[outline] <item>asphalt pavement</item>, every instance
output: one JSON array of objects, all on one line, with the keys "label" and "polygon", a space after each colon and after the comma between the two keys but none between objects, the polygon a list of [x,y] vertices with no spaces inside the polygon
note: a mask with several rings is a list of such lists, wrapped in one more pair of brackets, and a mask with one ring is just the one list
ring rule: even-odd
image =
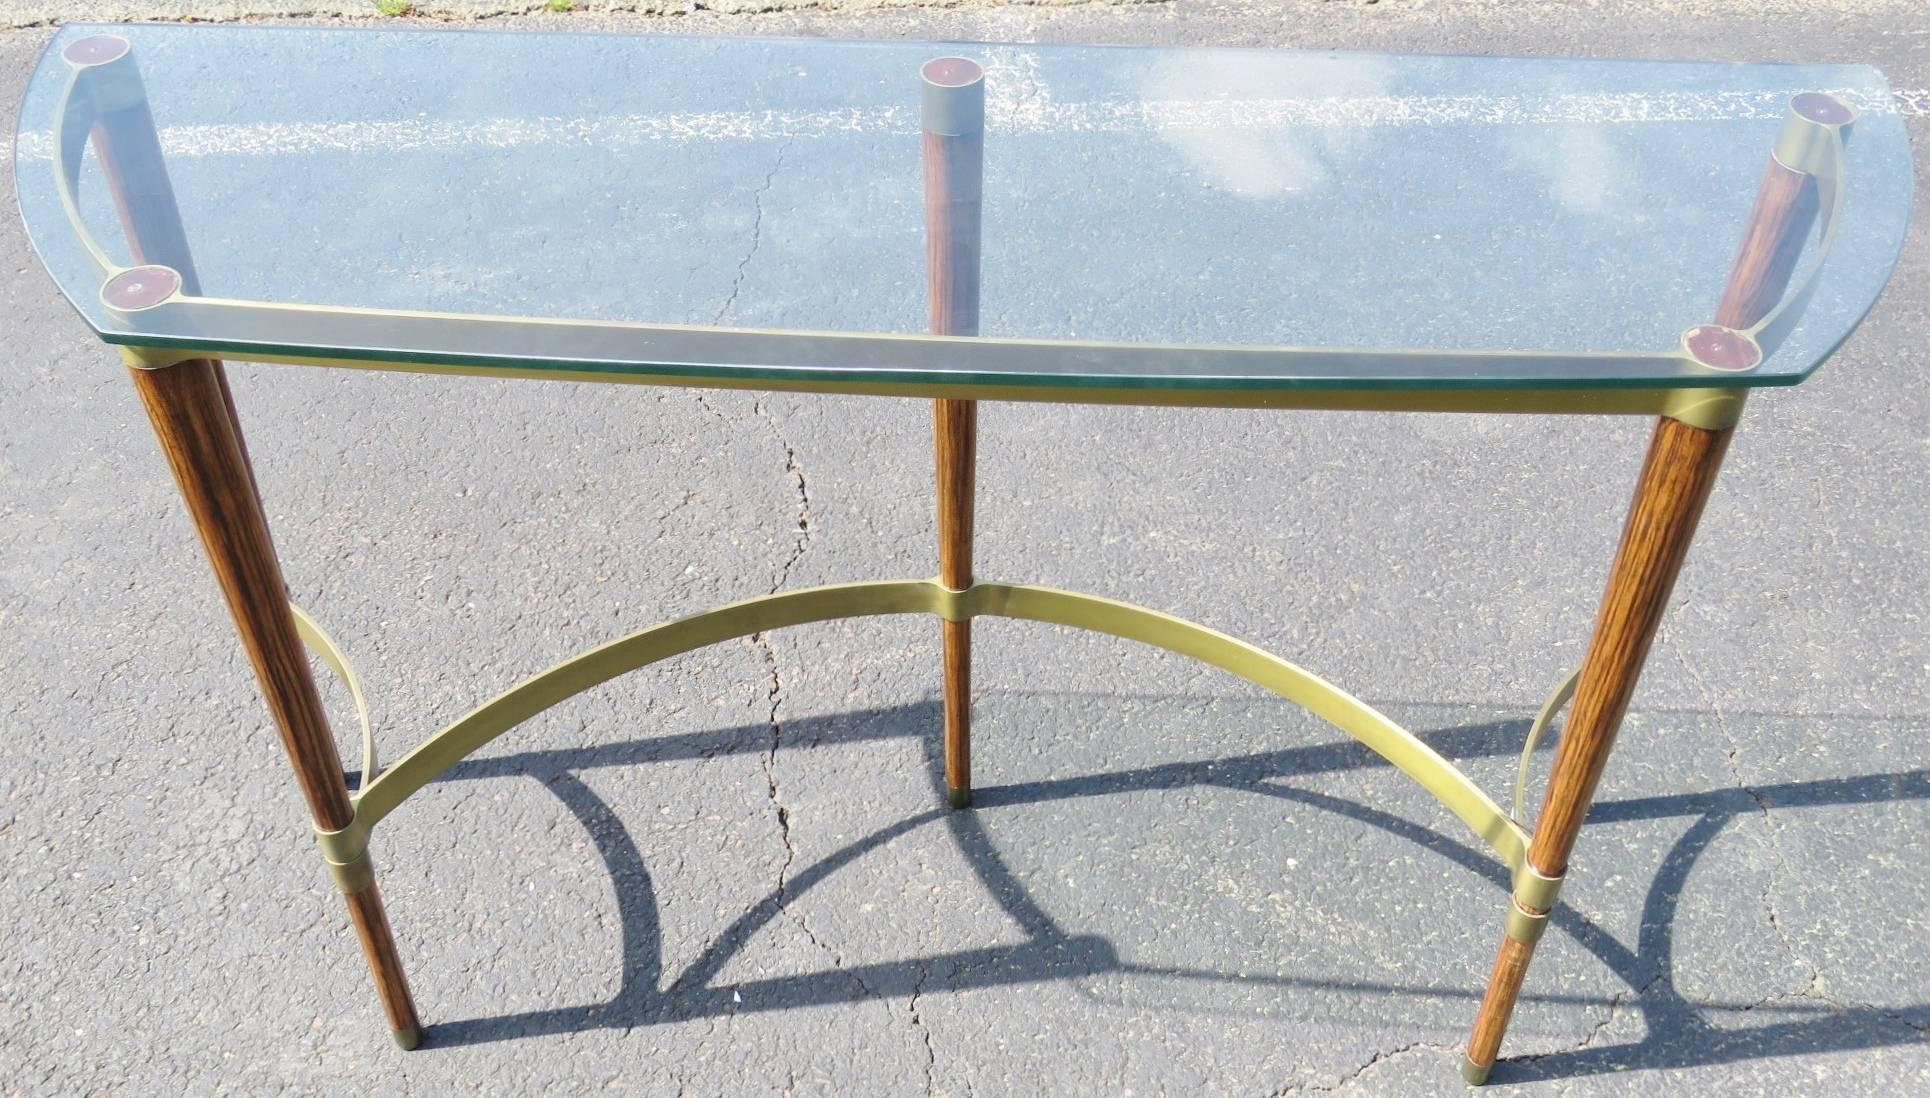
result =
[{"label": "asphalt pavement", "polygon": [[[13,350],[0,385],[0,899],[0,1091],[9,1093],[1126,1094],[1448,1093],[1501,923],[1506,883],[1445,810],[1330,727],[1223,674],[1123,642],[999,620],[977,626],[976,809],[943,808],[937,735],[938,628],[919,618],[814,625],[696,652],[573,699],[499,741],[398,810],[375,840],[382,885],[430,1035],[420,1052],[393,1049],[225,612],[125,375],[59,296],[10,216],[0,219],[0,309]],[[1493,1077],[1500,1093],[1904,1093],[1930,1089],[1930,861],[1930,538],[1930,219],[1919,217],[1892,286],[1864,326],[1811,382],[1752,398]],[[929,411],[917,401],[479,381],[234,365],[236,392],[293,594],[337,634],[364,677],[387,758],[526,674],[640,625],[782,587],[933,572]],[[1638,420],[1286,414],[991,405],[982,410],[978,573],[1128,598],[1246,637],[1337,680],[1505,793],[1528,717],[1580,654],[1647,430]],[[1930,13],[1874,0],[1813,5],[1171,4],[685,15],[497,15],[489,26],[1872,62],[1890,75],[1919,148],[1930,134]],[[0,31],[0,100],[13,103],[47,29]],[[347,697],[327,693],[351,749]]]}]

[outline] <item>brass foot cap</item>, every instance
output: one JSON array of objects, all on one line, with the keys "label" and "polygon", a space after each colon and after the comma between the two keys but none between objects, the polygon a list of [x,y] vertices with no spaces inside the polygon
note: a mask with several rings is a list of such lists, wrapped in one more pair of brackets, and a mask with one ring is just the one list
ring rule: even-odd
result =
[{"label": "brass foot cap", "polygon": [[1461,1067],[1461,1075],[1470,1086],[1481,1086],[1487,1081],[1492,1065],[1479,1065],[1464,1055],[1463,1063]]},{"label": "brass foot cap", "polygon": [[412,1051],[419,1047],[421,1040],[421,1031],[419,1027],[407,1027],[392,1029],[392,1035],[398,1047],[405,1051]]},{"label": "brass foot cap", "polygon": [[970,806],[972,799],[972,790],[968,787],[949,787],[948,792],[948,798],[950,806],[955,809],[962,809]]}]

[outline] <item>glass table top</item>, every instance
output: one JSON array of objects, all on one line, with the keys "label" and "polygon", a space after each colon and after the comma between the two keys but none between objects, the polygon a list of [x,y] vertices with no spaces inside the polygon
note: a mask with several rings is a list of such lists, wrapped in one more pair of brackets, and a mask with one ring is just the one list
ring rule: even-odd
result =
[{"label": "glass table top", "polygon": [[[1888,84],[1870,67],[1343,54],[1272,51],[174,25],[66,26],[51,41],[25,91],[15,149],[20,206],[34,246],[66,296],[108,342],[265,358],[707,377],[1184,389],[1678,387],[1791,383],[1812,372],[1861,321],[1889,276],[1904,236],[1912,185],[1909,147]],[[1789,179],[1771,285],[1738,313],[1730,278],[1758,199],[1778,172]]]}]

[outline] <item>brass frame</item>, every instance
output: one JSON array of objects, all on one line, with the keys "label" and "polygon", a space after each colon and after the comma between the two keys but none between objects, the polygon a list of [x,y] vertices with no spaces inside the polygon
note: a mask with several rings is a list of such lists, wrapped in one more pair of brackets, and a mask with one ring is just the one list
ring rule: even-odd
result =
[{"label": "brass frame", "polygon": [[342,681],[349,692],[362,734],[361,741],[362,761],[356,786],[357,794],[367,789],[379,769],[372,723],[366,699],[358,677],[339,645],[301,606],[291,602],[289,606],[298,634],[304,645]]},{"label": "brass frame", "polygon": [[[364,863],[373,828],[408,798],[481,747],[547,709],[625,673],[712,644],[795,625],[859,617],[922,613],[953,621],[992,616],[1079,628],[1151,645],[1220,668],[1294,702],[1361,742],[1412,778],[1476,833],[1520,879],[1529,833],[1463,772],[1409,731],[1355,697],[1305,669],[1227,634],[1166,614],[1119,601],[1038,586],[981,583],[956,591],[933,580],[894,580],[832,585],[762,596],[640,630],[580,654],[514,686],[433,734],[371,780],[368,769],[351,801],[355,818],[346,828],[316,833],[325,860],[339,873]],[[359,694],[353,672],[325,633],[298,611],[304,639]],[[373,768],[373,749],[365,746],[365,768]]]},{"label": "brass frame", "polygon": [[1523,819],[1525,814],[1525,802],[1532,764],[1532,756],[1543,734],[1559,712],[1572,698],[1580,677],[1579,668],[1572,672],[1550,692],[1533,721],[1524,739],[1519,761],[1510,816],[1517,820]]},{"label": "brass frame", "polygon": [[[1040,403],[1281,410],[1463,413],[1470,414],[1662,416],[1711,430],[1736,424],[1752,386],[1692,387],[1321,389],[1174,389],[860,380],[834,381],[809,377],[688,376],[643,370],[618,374],[602,371],[483,366],[461,363],[383,362],[248,352],[245,361],[438,375],[781,392]],[[116,344],[127,366],[150,370],[193,359],[225,357],[220,347],[165,348]]]}]

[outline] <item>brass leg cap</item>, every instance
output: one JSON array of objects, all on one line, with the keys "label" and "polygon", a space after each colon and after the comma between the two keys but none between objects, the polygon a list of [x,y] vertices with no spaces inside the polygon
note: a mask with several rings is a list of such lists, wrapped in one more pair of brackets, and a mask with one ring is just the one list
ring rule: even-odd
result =
[{"label": "brass leg cap", "polygon": [[1464,1055],[1463,1062],[1461,1066],[1461,1075],[1470,1086],[1483,1086],[1487,1080],[1493,1064],[1480,1065]]},{"label": "brass leg cap", "polygon": [[421,1040],[421,1031],[419,1027],[407,1027],[392,1029],[392,1035],[399,1048],[405,1051],[412,1051],[419,1047]]},{"label": "brass leg cap", "polygon": [[949,787],[948,792],[948,798],[950,806],[955,809],[961,809],[969,807],[972,801],[972,790],[968,787]]}]

